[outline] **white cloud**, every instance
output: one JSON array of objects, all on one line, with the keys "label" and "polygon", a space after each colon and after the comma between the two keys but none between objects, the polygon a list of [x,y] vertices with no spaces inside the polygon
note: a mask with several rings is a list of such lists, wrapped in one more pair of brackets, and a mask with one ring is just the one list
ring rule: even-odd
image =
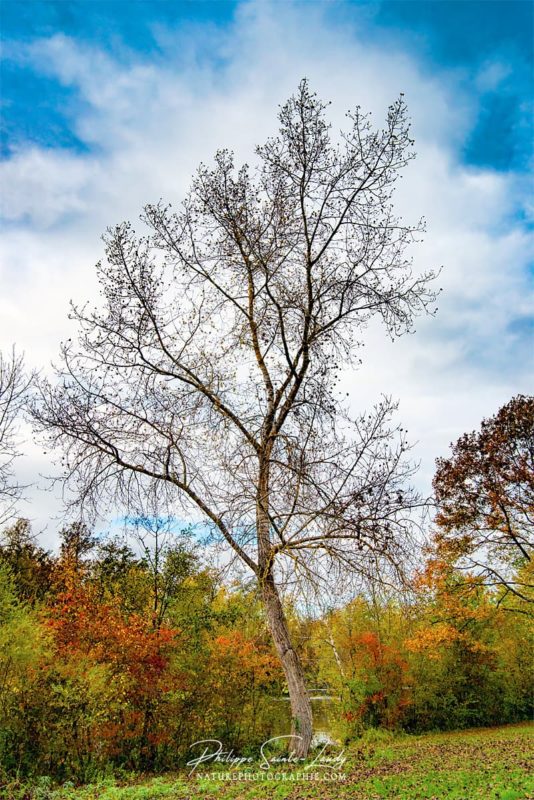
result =
[{"label": "white cloud", "polygon": [[[163,56],[144,62],[120,63],[104,53],[59,35],[30,45],[24,57],[80,94],[75,133],[92,147],[89,154],[21,147],[2,167],[4,215],[8,222],[1,247],[0,347],[18,341],[33,366],[45,366],[56,354],[58,341],[70,335],[67,319],[69,298],[83,299],[96,293],[93,265],[102,253],[99,236],[106,226],[126,218],[135,220],[143,204],[160,198],[179,202],[199,161],[208,161],[217,147],[233,147],[240,159],[253,160],[253,147],[276,129],[276,105],[285,100],[305,74],[320,95],[333,101],[331,115],[335,128],[343,126],[345,110],[359,103],[381,123],[389,103],[403,90],[411,112],[419,157],[408,169],[397,194],[398,206],[409,220],[425,215],[429,226],[424,244],[414,251],[417,267],[445,265],[440,284],[445,288],[437,319],[421,321],[418,334],[391,345],[377,329],[370,329],[365,366],[349,381],[356,406],[375,401],[382,391],[401,399],[401,415],[414,439],[421,441],[416,453],[423,461],[421,484],[428,487],[435,456],[445,453],[449,442],[518,392],[527,390],[528,367],[514,352],[515,340],[508,327],[513,318],[533,313],[525,276],[530,244],[522,228],[512,220],[523,190],[516,176],[465,167],[457,155],[476,118],[476,99],[458,88],[453,74],[428,74],[414,57],[391,43],[382,48],[367,39],[364,20],[359,28],[328,22],[322,4],[300,6],[254,3],[241,7],[234,29],[215,35],[211,27],[201,37],[160,29],[158,35]],[[43,524],[57,501],[36,491],[27,512]],[[32,450],[24,465],[25,477],[41,470],[42,457]],[[497,81],[500,73],[487,67],[486,80]]]},{"label": "white cloud", "polygon": [[82,161],[71,154],[54,151],[47,151],[33,147],[16,152],[9,160],[3,161],[0,165],[0,181],[6,187],[0,198],[0,214],[6,221],[23,221],[27,219],[34,227],[45,228],[67,215],[84,214],[88,212],[85,196],[86,189],[100,171],[98,165]]}]

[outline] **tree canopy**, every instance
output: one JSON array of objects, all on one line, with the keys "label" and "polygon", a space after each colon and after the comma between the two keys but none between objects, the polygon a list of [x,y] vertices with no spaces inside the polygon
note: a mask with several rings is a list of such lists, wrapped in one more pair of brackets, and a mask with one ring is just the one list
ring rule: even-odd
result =
[{"label": "tree canopy", "polygon": [[484,577],[485,583],[504,587],[506,594],[511,593],[523,600],[534,601],[531,568],[534,546],[534,397],[517,395],[491,418],[483,420],[479,430],[463,435],[452,446],[451,457],[438,459],[434,487],[439,508],[436,518],[438,526],[438,539],[443,549],[447,548],[453,552],[465,569],[474,570]]}]

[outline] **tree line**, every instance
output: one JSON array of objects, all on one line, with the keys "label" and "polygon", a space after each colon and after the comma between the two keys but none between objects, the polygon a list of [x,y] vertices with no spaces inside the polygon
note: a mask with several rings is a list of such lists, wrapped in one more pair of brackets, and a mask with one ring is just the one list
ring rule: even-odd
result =
[{"label": "tree line", "polygon": [[[61,530],[61,549],[54,555],[37,545],[28,522],[21,519],[4,530],[0,555],[0,757],[2,780],[26,779],[45,774],[56,780],[93,781],[104,775],[175,769],[191,758],[190,745],[202,738],[216,738],[243,754],[254,754],[267,738],[287,734],[291,717],[287,683],[273,644],[257,585],[243,580],[229,583],[203,561],[191,535],[168,536],[154,560],[154,536],[143,550],[134,527],[133,538],[94,537],[84,524],[75,523]],[[283,603],[289,630],[300,655],[306,686],[329,698],[329,736],[344,743],[356,740],[368,727],[418,732],[514,722],[532,718],[533,640],[527,601],[503,587],[486,586],[483,574],[468,573],[439,536],[403,595],[369,587],[340,607],[303,608],[289,598]],[[529,565],[525,561],[512,576],[521,586],[528,582]]]}]

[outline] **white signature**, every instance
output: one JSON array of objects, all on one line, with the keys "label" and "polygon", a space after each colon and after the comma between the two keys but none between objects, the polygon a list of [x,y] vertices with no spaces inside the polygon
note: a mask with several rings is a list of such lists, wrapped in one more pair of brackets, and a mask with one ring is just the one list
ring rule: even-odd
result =
[{"label": "white signature", "polygon": [[[240,756],[235,754],[233,749],[225,750],[222,741],[214,739],[205,739],[197,741],[190,745],[190,749],[200,746],[204,746],[203,751],[196,757],[187,762],[187,766],[191,767],[189,774],[193,774],[199,765],[210,762],[229,764],[233,766],[239,766],[255,762],[254,756]],[[289,750],[285,755],[269,756],[268,749],[270,744],[283,740],[300,739],[299,735],[285,735],[271,738],[262,744],[259,751],[261,769],[268,770],[275,764],[295,764],[305,762],[306,758],[298,756],[294,750]],[[313,767],[318,768],[330,769],[343,766],[347,759],[342,750],[334,755],[326,752],[328,744],[324,744],[320,751],[314,755],[312,759],[302,769],[307,770]]]}]

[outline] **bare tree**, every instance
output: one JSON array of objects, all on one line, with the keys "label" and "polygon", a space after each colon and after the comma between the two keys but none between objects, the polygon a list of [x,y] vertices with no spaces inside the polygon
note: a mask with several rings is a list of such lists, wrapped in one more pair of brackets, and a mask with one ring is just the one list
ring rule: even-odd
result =
[{"label": "bare tree", "polygon": [[373,317],[381,318],[392,338],[410,329],[415,313],[429,309],[436,297],[427,287],[433,272],[415,278],[404,252],[423,226],[404,226],[394,214],[390,200],[399,171],[414,156],[403,96],[389,108],[385,129],[376,132],[358,108],[348,116],[351,127],[333,144],[323,104],[302,80],[297,93],[280,109],[280,133],[257,150],[258,165],[236,170],[231,152],[218,151],[213,169],[202,164],[179,211],[161,204],[147,206],[143,218],[150,232],[138,238],[127,222],[107,231],[107,261],[97,267],[103,295],[103,308],[72,307],[80,328],[79,342],[64,345],[57,387],[44,382],[33,412],[38,426],[64,454],[65,476],[80,502],[91,507],[128,505],[131,498],[156,492],[161,505],[204,519],[256,578],[273,639],[288,681],[297,754],[306,755],[312,735],[312,714],[301,663],[291,641],[279,592],[285,578],[325,579],[340,567],[370,573],[379,561],[398,564],[411,529],[410,512],[420,499],[405,483],[412,469],[405,461],[407,445],[403,431],[392,426],[393,404],[386,398],[368,415],[351,420],[338,385],[339,370],[359,361],[359,335]]},{"label": "bare tree", "polygon": [[17,356],[14,348],[8,358],[0,353],[0,524],[7,522],[14,514],[16,502],[19,498],[23,487],[16,481],[13,468],[15,459],[19,454],[16,437],[17,429],[17,424],[30,380],[25,376],[22,356]]}]

